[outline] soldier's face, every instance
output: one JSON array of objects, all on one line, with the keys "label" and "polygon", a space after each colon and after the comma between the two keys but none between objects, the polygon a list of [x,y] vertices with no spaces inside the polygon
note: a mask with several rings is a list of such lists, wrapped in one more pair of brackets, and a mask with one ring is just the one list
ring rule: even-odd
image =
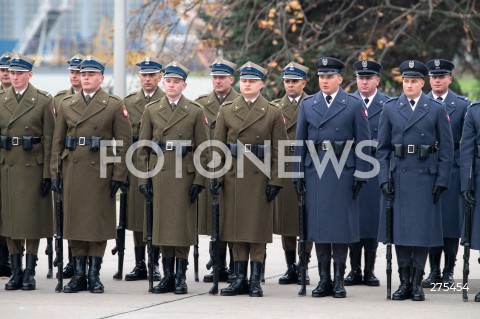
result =
[{"label": "soldier's face", "polygon": [[12,85],[16,91],[20,91],[27,87],[29,81],[32,76],[32,72],[30,71],[26,72],[18,71],[10,71],[10,80]]},{"label": "soldier's face", "polygon": [[70,70],[70,82],[73,88],[77,91],[82,88],[81,79],[80,70]]},{"label": "soldier's face", "polygon": [[380,78],[377,76],[357,76],[356,80],[358,91],[363,95],[361,96],[369,97],[373,95],[380,82]]},{"label": "soldier's face", "polygon": [[283,83],[286,91],[286,94],[291,98],[295,98],[301,95],[306,85],[306,81],[305,80],[295,79],[284,79]]},{"label": "soldier's face", "polygon": [[258,79],[250,79],[242,78],[244,79],[240,79],[240,90],[243,97],[249,100],[251,100],[255,98],[260,94],[260,90],[264,87],[264,83],[262,80]]},{"label": "soldier's face", "polygon": [[187,85],[185,81],[183,79],[172,77],[166,77],[168,78],[164,78],[163,84],[165,91],[165,93],[170,100],[176,100],[180,98],[184,89],[185,89]]},{"label": "soldier's face", "polygon": [[0,74],[1,78],[0,78],[2,86],[5,87],[9,87],[11,84],[10,77],[10,73],[8,70],[8,68],[3,68],[1,69],[0,70]]},{"label": "soldier's face", "polygon": [[104,78],[103,74],[100,72],[81,72],[81,78],[82,88],[85,93],[90,94],[95,92],[99,90],[103,82]]},{"label": "soldier's face", "polygon": [[449,74],[444,74],[440,75],[430,76],[430,83],[433,93],[438,96],[441,95],[445,94],[448,90],[448,88],[452,81],[452,76]]},{"label": "soldier's face", "polygon": [[141,73],[140,75],[140,79],[141,85],[143,89],[147,94],[151,94],[152,93],[157,89],[159,81],[161,80],[161,76],[160,72],[156,72],[158,73]]},{"label": "soldier's face", "polygon": [[422,78],[410,78],[406,77],[408,78],[403,78],[403,90],[408,99],[415,99],[420,96],[423,87],[425,82]]},{"label": "soldier's face", "polygon": [[337,74],[323,74],[319,75],[319,87],[322,92],[328,95],[330,95],[338,91],[342,82],[343,82],[343,78],[341,75]]},{"label": "soldier's face", "polygon": [[231,86],[232,85],[234,81],[234,77],[232,76],[225,76],[213,75],[212,78],[212,82],[215,93],[220,96],[224,96],[230,92]]}]

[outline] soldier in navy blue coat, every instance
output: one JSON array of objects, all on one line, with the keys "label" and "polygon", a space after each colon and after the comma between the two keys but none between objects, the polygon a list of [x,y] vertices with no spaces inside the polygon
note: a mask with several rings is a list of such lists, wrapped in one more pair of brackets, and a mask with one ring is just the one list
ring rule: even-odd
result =
[{"label": "soldier in navy blue coat", "polygon": [[[480,216],[478,203],[474,198],[480,198],[480,187],[474,187],[474,185],[480,185],[480,175],[478,172],[480,165],[480,100],[471,105],[468,109],[465,119],[462,137],[462,145],[460,151],[460,165],[461,193],[465,206],[472,208],[471,233],[470,247],[476,250],[480,250]],[[480,291],[475,297],[475,302],[480,302]],[[470,176],[473,180],[470,186]]]},{"label": "soldier in navy blue coat", "polygon": [[[370,138],[370,134],[367,113],[362,101],[357,97],[347,93],[340,87],[343,79],[340,73],[344,66],[341,61],[331,58],[321,58],[316,61],[318,71],[320,92],[306,98],[302,101],[297,122],[296,140],[304,145],[295,149],[295,155],[301,157],[300,168],[298,161],[294,167],[295,172],[304,172],[304,180],[294,179],[297,191],[306,187],[307,240],[315,242],[320,278],[319,284],[312,292],[312,297],[323,297],[331,295],[337,298],[345,298],[344,278],[345,266],[349,244],[359,241],[359,217],[357,195],[365,180],[354,176],[355,169],[366,173],[369,169],[368,162],[360,159],[351,147],[353,141],[357,144]],[[330,272],[332,255],[334,263],[334,283],[332,284]],[[333,162],[337,162],[344,160],[337,175]]]},{"label": "soldier in navy blue coat", "polygon": [[[426,64],[429,70],[430,82],[432,89],[428,96],[443,102],[449,115],[454,145],[454,160],[450,180],[450,185],[448,189],[442,196],[440,202],[442,214],[443,236],[443,246],[437,247],[432,247],[429,252],[430,274],[423,282],[422,287],[427,288],[436,283],[443,283],[449,285],[454,284],[453,274],[456,260],[464,215],[464,208],[460,193],[460,144],[465,116],[468,107],[472,102],[465,97],[458,95],[449,89],[452,79],[451,73],[455,66],[452,62],[442,59],[435,59],[427,62]],[[440,272],[440,262],[443,249],[444,253],[444,260],[443,277]]]},{"label": "soldier in navy blue coat", "polygon": [[[380,171],[378,179],[385,199],[393,201],[393,242],[395,246],[401,284],[393,296],[394,300],[410,299],[422,302],[425,298],[421,283],[429,247],[443,246],[442,219],[439,200],[442,192],[448,188],[453,158],[453,142],[449,118],[443,103],[429,97],[422,92],[425,77],[428,73],[428,69],[422,62],[411,60],[402,63],[399,68],[403,78],[403,94],[386,102],[380,119],[376,157],[380,163]],[[381,213],[378,241],[386,242],[386,226],[384,210],[382,208]],[[389,171],[391,172],[393,187],[388,186]]]},{"label": "soldier in navy blue coat", "polygon": [[[381,195],[381,191],[378,186],[378,180],[376,176],[370,179],[363,188],[358,197],[360,218],[360,241],[349,245],[351,270],[344,281],[345,286],[355,285],[380,286],[379,280],[374,273],[375,258],[378,245],[377,239],[380,211]],[[370,125],[371,140],[377,140],[379,119],[384,103],[389,98],[377,89],[380,82],[380,78],[379,73],[382,68],[381,64],[374,61],[363,60],[355,62],[353,66],[356,72],[356,76],[357,90],[354,94],[364,102],[368,113],[368,121]],[[361,268],[362,247],[364,251],[365,266],[363,279]]]}]

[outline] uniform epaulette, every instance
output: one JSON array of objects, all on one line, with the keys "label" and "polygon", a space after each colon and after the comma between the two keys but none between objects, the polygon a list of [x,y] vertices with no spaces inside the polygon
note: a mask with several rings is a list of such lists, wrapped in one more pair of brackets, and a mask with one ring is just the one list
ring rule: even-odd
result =
[{"label": "uniform epaulette", "polygon": [[470,104],[470,107],[476,106],[480,106],[480,101],[476,101],[478,102],[472,102],[474,103]]},{"label": "uniform epaulette", "polygon": [[349,93],[349,96],[357,100],[359,100],[361,99],[357,96],[353,94]]},{"label": "uniform epaulette", "polygon": [[119,96],[113,95],[109,95],[109,97],[116,100],[117,101],[122,101],[122,100]]},{"label": "uniform epaulette", "polygon": [[64,97],[63,97],[60,102],[60,104],[63,102],[69,100],[67,99],[72,99],[74,95],[68,95]]},{"label": "uniform epaulette", "polygon": [[305,101],[309,99],[313,98],[314,95],[309,95],[302,100],[303,101]]},{"label": "uniform epaulette", "polygon": [[276,104],[275,101],[269,101],[268,104],[277,108],[279,108],[279,106],[278,101]]},{"label": "uniform epaulette", "polygon": [[62,90],[58,92],[57,93],[55,96],[56,97],[62,95],[67,94],[68,90]]},{"label": "uniform epaulette", "polygon": [[203,106],[197,102],[195,101],[190,101],[190,105],[191,104],[200,108],[203,108]]},{"label": "uniform epaulette", "polygon": [[42,90],[37,89],[37,91],[43,95],[45,95],[47,97],[51,96],[50,93]]},{"label": "uniform epaulette", "polygon": [[272,103],[273,103],[277,105],[278,106],[281,100],[282,99],[275,99],[269,102]]},{"label": "uniform epaulette", "polygon": [[148,103],[147,103],[145,107],[155,104],[161,101],[161,99],[158,99],[151,101]]},{"label": "uniform epaulette", "polygon": [[209,94],[201,94],[203,95],[199,95],[194,101],[198,101],[198,100],[203,98],[207,98]]},{"label": "uniform epaulette", "polygon": [[443,105],[443,102],[440,101],[436,99],[432,98],[429,99],[439,105]]},{"label": "uniform epaulette", "polygon": [[221,105],[226,106],[232,104],[233,104],[233,100],[231,101],[226,101]]},{"label": "uniform epaulette", "polygon": [[126,100],[128,98],[134,96],[139,92],[133,92],[131,93],[126,96],[125,97]]},{"label": "uniform epaulette", "polygon": [[393,97],[389,97],[386,102],[388,102],[398,100],[399,96],[395,96]]}]

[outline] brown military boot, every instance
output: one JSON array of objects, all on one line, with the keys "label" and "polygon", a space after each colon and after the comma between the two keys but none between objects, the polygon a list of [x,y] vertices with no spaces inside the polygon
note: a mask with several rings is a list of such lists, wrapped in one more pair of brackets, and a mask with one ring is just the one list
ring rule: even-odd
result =
[{"label": "brown military boot", "polygon": [[297,268],[295,261],[296,263],[296,251],[285,251],[285,257],[287,265],[287,270],[283,276],[279,278],[279,284],[285,285],[288,284],[296,284],[298,279]]},{"label": "brown military boot", "polygon": [[152,292],[158,294],[171,292],[175,292],[175,272],[174,274],[175,258],[173,257],[162,257],[162,263],[164,274],[163,278],[160,281],[158,285],[154,287]]},{"label": "brown military boot", "polygon": [[73,256],[74,270],[74,275],[66,286],[64,286],[63,293],[77,293],[80,291],[87,291],[87,272],[86,270],[87,256]]},{"label": "brown military boot", "polygon": [[35,271],[37,257],[36,255],[28,254],[26,254],[26,267],[24,271],[23,281],[21,290],[36,290]]},{"label": "brown military boot", "polygon": [[13,254],[15,255],[10,255],[10,259],[12,270],[12,275],[9,280],[6,284],[5,286],[5,290],[18,290],[22,288],[23,280],[23,276],[22,255],[20,254]]},{"label": "brown military boot", "polygon": [[145,263],[145,246],[139,246],[141,247],[136,247],[134,248],[136,264],[134,268],[130,273],[125,275],[125,280],[128,281],[132,281],[145,280],[148,278],[147,273],[147,267]]}]

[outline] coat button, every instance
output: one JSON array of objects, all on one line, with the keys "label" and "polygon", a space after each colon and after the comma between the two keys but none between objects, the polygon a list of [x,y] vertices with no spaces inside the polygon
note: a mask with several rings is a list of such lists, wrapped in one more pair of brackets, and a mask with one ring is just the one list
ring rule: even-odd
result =
[{"label": "coat button", "polygon": [[180,137],[182,137],[184,135],[180,133],[179,136]]},{"label": "coat button", "polygon": [[421,135],[422,137],[426,135],[424,134],[423,132]]},{"label": "coat button", "polygon": [[338,132],[339,130],[339,128],[336,128],[335,131]]},{"label": "coat button", "polygon": [[402,169],[402,172],[405,173],[406,171],[406,169]]},{"label": "coat button", "polygon": [[166,136],[168,134],[165,132],[163,132],[163,136]]},{"label": "coat button", "polygon": [[30,167],[30,164],[28,163],[24,165],[27,167]]},{"label": "coat button", "polygon": [[13,163],[9,163],[9,166],[12,167],[13,167]]},{"label": "coat button", "polygon": [[75,160],[73,161],[75,165],[78,161],[76,160]]},{"label": "coat button", "polygon": [[97,163],[93,161],[94,162],[89,163],[92,165],[95,165]]},{"label": "coat button", "polygon": [[29,130],[29,126],[27,126],[26,125],[25,130]]}]

